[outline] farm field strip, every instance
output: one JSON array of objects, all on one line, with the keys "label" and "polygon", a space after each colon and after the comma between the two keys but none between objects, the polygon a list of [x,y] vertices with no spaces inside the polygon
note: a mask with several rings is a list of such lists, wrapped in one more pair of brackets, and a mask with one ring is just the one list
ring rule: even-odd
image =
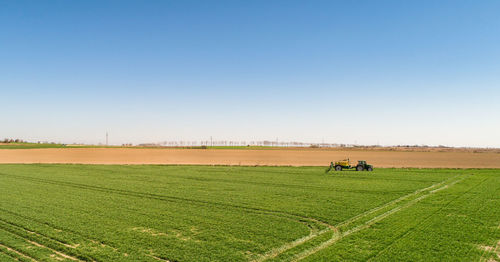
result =
[{"label": "farm field strip", "polygon": [[[265,214],[276,215],[278,214],[285,217],[294,218],[302,222],[306,220],[314,224],[317,224],[324,227],[321,231],[310,225],[310,234],[280,247],[272,250],[263,255],[254,261],[262,261],[276,256],[290,249],[302,244],[311,239],[330,231],[334,231],[334,236],[326,243],[330,243],[333,239],[337,240],[363,228],[355,228],[342,234],[342,236],[338,239],[338,231],[337,227],[346,226],[361,219],[368,217],[369,215],[389,206],[402,201],[410,197],[430,190],[445,183],[447,181],[443,181],[432,185],[423,189],[420,189],[410,194],[401,197],[384,205],[375,208],[341,223],[335,227],[335,226],[317,220],[313,218],[305,217],[287,213],[282,213],[270,210],[257,209],[245,207],[205,201],[202,201],[201,204],[222,205],[226,207],[229,207],[248,210]],[[9,176],[41,182],[95,190],[124,194],[128,196],[157,198],[164,199],[164,196],[145,194],[138,192],[119,190],[115,190],[107,188],[97,187],[79,184],[54,181],[53,180],[30,178],[19,176],[7,175]],[[398,210],[398,207],[371,220],[368,222],[373,223],[381,219],[387,215]],[[445,186],[430,192],[433,193],[448,186],[447,184]],[[185,200],[189,202],[193,200],[175,198],[175,200]],[[324,248],[322,244],[320,249]],[[417,201],[421,199],[422,198],[418,198]]]},{"label": "farm field strip", "polygon": [[[30,178],[26,177],[0,173],[0,176],[9,176],[18,179],[30,180],[40,183],[45,183],[76,188],[124,195],[128,197],[148,198],[165,201],[183,202],[185,201],[190,204],[199,205],[212,205],[221,206],[225,208],[242,209],[250,212],[296,220],[297,222],[302,223],[309,228],[310,232],[308,236],[306,236],[292,244],[292,247],[331,230],[336,230],[335,227],[325,222],[309,217],[302,216],[291,213],[248,207],[208,201],[198,201],[190,199],[175,198],[152,194],[146,194],[139,192],[124,190],[118,190],[109,188],[93,186],[81,184],[64,182],[47,179]],[[25,239],[32,244],[49,249],[58,255],[73,260],[80,260],[70,255],[56,250],[63,250],[69,248],[74,248],[80,244],[67,244],[58,240],[54,239],[48,237],[21,227],[7,221],[0,217],[0,229],[5,230],[22,238],[23,238],[27,235],[16,233],[11,230],[6,230],[5,224],[24,229],[28,235],[29,234],[37,236],[49,242],[55,243],[56,249],[52,249],[32,240],[34,237]],[[148,255],[156,259],[162,259],[152,255]]]},{"label": "farm field strip", "polygon": [[[222,205],[223,208],[230,208],[241,209],[252,212],[257,213],[265,214],[266,215],[282,217],[288,219],[293,219],[297,221],[306,225],[310,230],[312,232],[318,231],[322,227],[327,225],[327,223],[311,218],[270,210],[266,210],[255,208],[248,208],[240,206],[230,205],[205,201],[200,202],[198,201],[192,201],[188,200],[187,202],[190,204],[201,205]],[[162,196],[148,194],[144,194],[137,192],[126,191],[120,190],[112,190],[108,188],[96,187],[92,187],[79,184],[71,183],[62,183],[57,181],[46,179],[28,178],[21,176],[10,175],[6,174],[2,174],[2,176],[8,176],[17,179],[28,180],[33,181],[39,183],[45,183],[68,186],[75,188],[95,190],[102,191],[106,193],[110,193],[111,192],[120,194],[124,194],[128,197],[149,198],[157,199],[161,200],[165,200]],[[181,201],[181,203],[184,199],[175,198],[173,202]],[[64,243],[62,245],[67,247]],[[155,256],[149,255],[153,258]],[[173,199],[166,199],[171,200]]]},{"label": "farm field strip", "polygon": [[316,235],[319,229],[324,228],[321,232],[325,232],[325,230],[333,229],[335,227],[327,223],[311,217],[302,216],[294,213],[245,206],[231,204],[218,202],[191,199],[176,197],[154,194],[145,193],[126,190],[108,188],[83,184],[64,182],[47,179],[43,179],[0,173],[0,176],[8,176],[19,179],[31,180],[37,182],[69,187],[88,190],[123,195],[129,197],[146,198],[164,201],[177,202],[183,203],[184,202],[193,205],[199,205],[203,206],[208,205],[218,206],[225,208],[237,209],[264,215],[276,216],[282,218],[292,219],[304,224],[310,229],[310,235]]},{"label": "farm field strip", "polygon": [[[0,218],[0,229],[14,236],[18,237],[35,246],[49,250],[60,257],[66,258],[75,261],[84,261],[73,256],[81,256],[86,260],[90,258],[78,253],[73,252],[81,244],[69,244],[57,239],[38,233],[15,224],[4,219]],[[318,220],[311,218],[296,216],[296,217],[286,214],[285,214],[284,218],[293,218],[300,222],[305,224],[310,230],[310,236],[316,236],[322,234],[327,231],[326,229],[334,229],[334,227]],[[152,255],[147,255],[158,260],[169,261]],[[264,214],[275,215],[277,214],[265,212]],[[327,228],[320,231],[321,227],[325,227]],[[311,222],[306,224],[305,220]],[[2,211],[8,212],[6,209]]]},{"label": "farm field strip", "polygon": [[[465,177],[458,177],[461,175],[457,175],[447,180],[440,182],[406,195],[380,206],[367,211],[338,224],[337,225],[328,227],[320,231],[301,238],[277,248],[273,249],[253,261],[263,261],[274,258],[289,250],[305,243],[316,237],[320,236],[328,232],[334,231],[331,238],[312,248],[306,250],[301,253],[295,255],[293,261],[298,261],[322,249],[351,234],[366,228],[392,214],[410,206],[431,195],[439,191],[447,188],[463,180]],[[357,224],[355,224],[359,221],[363,222]],[[381,210],[384,212],[379,214]],[[407,203],[403,201],[408,200]],[[354,224],[353,227],[349,225]],[[362,221],[366,219],[368,221]]]},{"label": "farm field strip", "polygon": [[[32,179],[33,180],[44,182],[52,183],[56,183],[58,182],[48,180]],[[300,219],[304,219],[316,222],[320,222],[319,221],[312,219],[304,217],[300,217]],[[318,234],[311,230],[310,236],[315,236]],[[325,229],[319,232],[323,233],[327,231],[328,229],[329,228],[333,228],[331,225],[330,227],[327,227],[325,231]],[[130,192],[126,192],[129,193],[128,196],[134,195],[135,194],[130,194]],[[75,186],[75,184],[71,184],[71,186]],[[104,188],[99,188],[97,189],[101,190]],[[80,187],[83,185],[76,185]],[[68,185],[68,183],[65,183],[63,184]],[[123,191],[120,191],[118,192],[123,193]],[[145,196],[143,195],[142,195],[140,196]],[[150,197],[150,195],[147,196]],[[307,240],[307,239],[308,238],[304,239]],[[213,204],[212,202],[211,204]],[[289,215],[288,213],[287,215]],[[95,187],[94,188],[95,190]]]},{"label": "farm field strip", "polygon": [[403,168],[411,167],[416,168],[500,168],[500,153],[496,150],[486,151],[479,153],[471,151],[422,152],[414,151],[401,151],[345,150],[339,149],[325,150],[293,149],[259,150],[251,149],[247,150],[235,149],[150,149],[128,148],[54,148],[32,149],[0,149],[0,163],[10,164],[35,163],[97,164],[134,165],[150,164],[193,165],[275,166],[325,166],[331,161],[345,158],[349,156],[351,160],[366,160],[377,168],[383,167],[388,168],[394,167]]},{"label": "farm field strip", "polygon": [[195,205],[209,205],[220,206],[224,208],[244,209],[245,210],[265,214],[278,215],[288,217],[293,217],[299,219],[306,220],[326,226],[330,226],[327,223],[308,217],[301,216],[297,214],[287,212],[244,206],[225,203],[202,200],[192,199],[148,193],[139,192],[128,190],[110,188],[77,183],[65,182],[47,179],[42,179],[22,176],[18,176],[10,174],[0,173],[0,176],[9,176],[14,178],[34,181],[39,183],[43,183],[75,188],[114,194],[123,195],[128,197],[147,198],[164,201],[187,203]]},{"label": "farm field strip", "polygon": [[[326,175],[320,167],[244,167],[204,166],[109,166],[79,165],[0,165],[0,260],[41,261],[65,260],[70,261],[229,261],[366,260],[385,256],[413,237],[411,228],[434,227],[434,217],[430,217],[452,200],[460,198],[449,209],[472,197],[477,199],[467,208],[474,211],[474,202],[484,202],[486,207],[494,204],[483,200],[488,193],[493,202],[500,187],[493,171],[379,169],[372,172],[345,172]],[[493,253],[482,254],[481,244],[493,252],[500,237],[490,231],[492,218],[496,231],[500,222],[490,210],[492,217],[484,216],[485,225],[477,240],[469,240],[477,255],[466,256],[491,258]],[[389,237],[378,239],[374,237],[371,245],[365,247],[362,240],[378,235]],[[342,253],[353,248],[362,253]],[[417,213],[417,219],[409,218],[410,213]],[[390,226],[387,232],[376,229]]]}]

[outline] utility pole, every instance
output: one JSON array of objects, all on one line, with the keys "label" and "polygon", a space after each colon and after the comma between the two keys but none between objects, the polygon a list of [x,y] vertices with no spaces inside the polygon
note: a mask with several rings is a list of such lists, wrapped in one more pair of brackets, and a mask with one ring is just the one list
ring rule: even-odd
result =
[{"label": "utility pole", "polygon": [[106,147],[108,144],[108,132],[106,132]]},{"label": "utility pole", "polygon": [[211,146],[212,148],[213,146],[213,141],[212,136],[210,136]]}]

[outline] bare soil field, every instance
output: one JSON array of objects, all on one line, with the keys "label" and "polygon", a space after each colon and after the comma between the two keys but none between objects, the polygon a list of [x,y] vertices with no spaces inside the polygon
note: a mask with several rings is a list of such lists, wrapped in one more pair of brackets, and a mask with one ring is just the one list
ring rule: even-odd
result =
[{"label": "bare soil field", "polygon": [[87,164],[171,164],[212,165],[252,165],[275,166],[328,166],[331,161],[348,158],[352,161],[365,160],[377,167],[402,167],[425,168],[500,168],[500,153],[494,151],[489,152],[456,151],[434,152],[363,150],[345,150],[341,149],[319,150],[308,149],[304,150],[293,149],[265,150],[213,149],[145,149],[123,148],[48,148],[46,149],[18,149],[0,150],[0,163],[64,163]]}]

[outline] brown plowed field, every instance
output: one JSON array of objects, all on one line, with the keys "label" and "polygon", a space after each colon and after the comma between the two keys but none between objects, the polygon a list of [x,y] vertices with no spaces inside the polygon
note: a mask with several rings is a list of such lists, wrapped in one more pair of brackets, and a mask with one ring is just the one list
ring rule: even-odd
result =
[{"label": "brown plowed field", "polygon": [[6,149],[0,150],[0,163],[68,163],[91,164],[184,164],[207,165],[279,165],[302,166],[328,166],[330,161],[349,157],[352,160],[365,160],[377,167],[405,167],[428,168],[500,168],[500,152],[484,152],[480,153],[468,152],[411,152],[389,151],[349,150],[334,149],[328,150],[303,150],[297,149],[263,150],[215,149],[145,149],[123,148],[51,148],[49,149]]}]

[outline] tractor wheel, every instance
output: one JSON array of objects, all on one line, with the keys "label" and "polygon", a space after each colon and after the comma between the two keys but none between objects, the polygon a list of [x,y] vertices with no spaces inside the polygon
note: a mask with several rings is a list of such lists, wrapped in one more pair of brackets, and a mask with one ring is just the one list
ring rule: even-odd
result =
[{"label": "tractor wheel", "polygon": [[356,169],[358,171],[363,171],[364,170],[363,166],[359,165],[361,166],[357,166]]},{"label": "tractor wheel", "polygon": [[336,165],[338,166],[335,166],[335,170],[338,171],[342,171],[342,167],[340,165]]},{"label": "tractor wheel", "polygon": [[367,171],[373,171],[373,168],[372,167],[368,167]]}]

